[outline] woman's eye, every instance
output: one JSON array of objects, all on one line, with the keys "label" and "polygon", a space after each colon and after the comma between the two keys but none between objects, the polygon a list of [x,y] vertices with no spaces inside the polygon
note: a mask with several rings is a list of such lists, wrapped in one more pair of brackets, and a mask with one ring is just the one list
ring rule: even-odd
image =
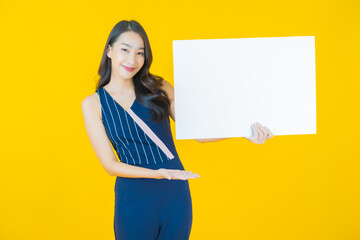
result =
[{"label": "woman's eye", "polygon": [[120,49],[126,52],[128,50],[126,49]]},{"label": "woman's eye", "polygon": [[143,52],[139,52],[140,55],[144,55],[144,53]]}]

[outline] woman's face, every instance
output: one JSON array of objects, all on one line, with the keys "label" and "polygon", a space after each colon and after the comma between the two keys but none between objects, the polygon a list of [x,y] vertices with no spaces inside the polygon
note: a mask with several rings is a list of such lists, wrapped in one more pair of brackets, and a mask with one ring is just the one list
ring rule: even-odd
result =
[{"label": "woman's face", "polygon": [[141,69],[144,64],[145,59],[144,44],[142,37],[137,33],[130,31],[128,31],[121,34],[118,38],[118,40],[114,43],[112,47],[110,45],[108,46],[107,55],[111,60],[112,68],[112,72],[116,71],[117,75],[118,75],[124,79],[130,79]]}]

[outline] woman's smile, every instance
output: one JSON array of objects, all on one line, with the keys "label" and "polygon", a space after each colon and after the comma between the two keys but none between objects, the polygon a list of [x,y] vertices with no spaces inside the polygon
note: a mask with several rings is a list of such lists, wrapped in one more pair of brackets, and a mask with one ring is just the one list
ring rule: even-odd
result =
[{"label": "woman's smile", "polygon": [[125,67],[127,66],[122,65],[126,71],[131,72],[135,70],[135,68]]}]

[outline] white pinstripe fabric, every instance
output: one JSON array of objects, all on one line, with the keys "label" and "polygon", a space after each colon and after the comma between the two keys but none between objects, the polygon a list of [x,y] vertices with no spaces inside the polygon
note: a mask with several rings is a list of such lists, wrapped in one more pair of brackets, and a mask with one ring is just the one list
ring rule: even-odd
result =
[{"label": "white pinstripe fabric", "polygon": [[[117,134],[116,127],[116,125],[113,117],[111,111],[110,111],[109,111],[113,121],[113,124],[115,132],[118,138],[123,145],[128,151],[132,159],[134,164],[135,164],[135,160],[131,154],[131,152],[122,141]],[[106,93],[105,96],[104,94],[107,105],[109,109],[110,110],[110,107],[108,101],[106,97]],[[117,142],[113,136],[112,137],[114,142],[117,143]],[[104,112],[104,114],[106,120],[106,115]],[[110,127],[109,123],[108,124]]]},{"label": "white pinstripe fabric", "polygon": [[[152,145],[149,141],[146,131],[141,127],[138,124],[130,114],[119,104],[114,99],[104,88],[97,90],[102,91],[105,102],[104,102],[107,109],[106,113],[110,116],[110,120],[106,115],[102,105],[101,104],[104,121],[109,128],[109,136],[114,144],[118,154],[119,153],[121,160],[124,156],[126,163],[130,163],[128,157],[130,157],[134,165],[136,165],[136,161],[139,161],[140,166],[142,164],[141,159],[141,155],[145,155],[146,163],[150,165],[148,153],[146,152],[150,150],[153,162],[156,164],[157,163],[151,145],[156,146],[159,157],[162,163],[164,160],[162,154],[166,156],[169,161],[170,158],[164,152],[160,151],[158,146],[156,142],[155,143],[153,138]],[[127,115],[131,118],[134,125],[135,132],[138,139],[136,139],[132,133],[132,129]],[[119,107],[121,112],[125,115],[126,123],[123,124],[121,113],[119,111]],[[131,153],[136,150],[137,158],[139,159],[135,159]],[[131,150],[126,146],[130,146],[130,141],[132,146],[136,149]],[[137,144],[140,143],[143,153],[139,150]],[[163,148],[165,147],[169,154],[171,153],[162,142]],[[116,126],[116,122],[120,122],[120,128]],[[130,136],[125,132],[126,125]],[[116,110],[116,114],[113,116],[114,111],[113,108],[117,109]],[[116,115],[119,119],[114,119]],[[122,136],[118,135],[122,131]],[[124,152],[124,147],[128,151]],[[121,147],[122,154],[119,152]],[[140,134],[139,132],[143,131],[143,134]],[[120,139],[124,137],[124,141]],[[135,104],[136,100],[135,98],[134,105]],[[126,144],[123,142],[126,141]]]}]

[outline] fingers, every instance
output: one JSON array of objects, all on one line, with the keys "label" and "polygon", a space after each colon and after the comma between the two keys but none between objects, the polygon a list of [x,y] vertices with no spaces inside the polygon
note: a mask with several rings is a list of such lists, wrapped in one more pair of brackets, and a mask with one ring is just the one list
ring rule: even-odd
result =
[{"label": "fingers", "polygon": [[252,141],[254,143],[260,144],[262,143],[262,139],[264,134],[263,131],[259,128],[258,123],[253,123],[255,124],[252,124],[253,131],[254,133]]},{"label": "fingers", "polygon": [[274,136],[272,132],[270,131],[271,130],[266,127],[266,129],[267,129],[269,134],[269,138],[272,138]]},{"label": "fingers", "polygon": [[266,139],[266,131],[262,125],[258,123],[257,122],[257,126],[259,134],[259,142],[260,144],[264,143],[264,142]]},{"label": "fingers", "polygon": [[259,125],[259,126],[264,132],[266,137],[265,141],[266,140],[273,137],[273,134],[267,127]]},{"label": "fingers", "polygon": [[184,180],[192,178],[197,178],[201,176],[198,174],[193,173],[190,171],[180,170],[166,169],[167,172],[171,175],[171,179],[175,179]]},{"label": "fingers", "polygon": [[266,140],[271,138],[274,136],[272,132],[266,127],[261,125],[261,124],[257,122],[253,124],[252,125],[252,126],[254,133],[253,139],[247,138],[248,139],[253,142],[259,144],[263,144]]},{"label": "fingers", "polygon": [[271,138],[273,136],[271,132],[268,128],[264,126],[264,128],[266,132],[267,139]]},{"label": "fingers", "polygon": [[254,134],[253,139],[255,140],[252,142],[256,143],[259,143],[259,139],[260,135],[259,129],[256,123],[255,122],[252,126]]},{"label": "fingers", "polygon": [[262,144],[268,139],[272,138],[274,135],[267,127],[263,126],[257,122],[252,124],[253,136],[248,136],[250,137],[245,136],[245,139],[257,144]]},{"label": "fingers", "polygon": [[257,125],[259,133],[259,143],[262,144],[266,141],[267,137],[267,132],[265,128],[259,123],[257,123]]},{"label": "fingers", "polygon": [[171,174],[169,173],[167,169],[159,168],[161,169],[156,170],[160,172],[161,172],[162,177],[160,177],[160,179],[163,178],[167,178],[165,179],[171,180],[172,178]]}]

